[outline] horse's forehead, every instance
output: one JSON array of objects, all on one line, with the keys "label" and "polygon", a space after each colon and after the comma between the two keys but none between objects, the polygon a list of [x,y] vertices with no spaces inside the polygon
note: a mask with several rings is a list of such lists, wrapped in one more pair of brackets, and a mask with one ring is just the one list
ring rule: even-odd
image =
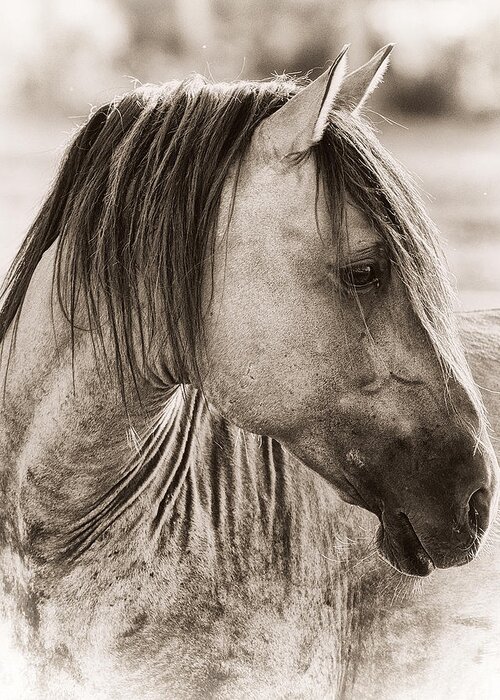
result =
[{"label": "horse's forehead", "polygon": [[[313,158],[307,158],[299,162],[292,162],[267,155],[258,154],[252,158],[253,148],[238,171],[237,197],[249,201],[255,199],[263,204],[272,203],[279,205],[280,201],[284,202],[300,200],[310,202],[314,207],[314,201],[317,188],[317,172]],[[277,194],[281,200],[276,201]]]},{"label": "horse's forehead", "polygon": [[367,219],[366,215],[362,212],[349,201],[346,204],[346,222],[349,230],[354,231],[362,230],[363,231],[371,228]]},{"label": "horse's forehead", "polygon": [[[233,226],[241,229],[258,225],[259,230],[270,228],[278,236],[280,231],[285,236],[307,232],[305,239],[318,230],[322,232],[331,232],[330,212],[332,208],[339,206],[340,202],[327,202],[328,193],[317,173],[314,162],[311,158],[299,163],[286,166],[278,163],[250,163],[240,171],[236,191],[232,179],[226,190],[226,195],[223,199],[223,208],[230,212],[233,219]],[[371,244],[379,238],[365,215],[347,199],[345,203],[345,218],[350,244]]]},{"label": "horse's forehead", "polygon": [[329,215],[324,190],[317,178],[316,169],[311,158],[306,162],[286,165],[278,163],[254,162],[246,162],[238,173],[236,187],[234,177],[228,178],[221,204],[221,211],[231,216],[231,228],[245,230],[248,226],[273,230],[277,235],[281,231],[286,233],[288,229],[298,231],[315,231],[318,223],[320,228],[329,227]]}]

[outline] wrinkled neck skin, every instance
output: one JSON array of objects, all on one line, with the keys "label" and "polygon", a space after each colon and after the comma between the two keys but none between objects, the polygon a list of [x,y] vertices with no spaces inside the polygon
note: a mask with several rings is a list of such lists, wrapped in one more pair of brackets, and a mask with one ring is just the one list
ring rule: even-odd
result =
[{"label": "wrinkled neck skin", "polygon": [[[395,572],[373,552],[374,518],[364,510],[342,503],[323,479],[286,453],[276,441],[246,433],[227,422],[190,386],[183,393],[168,385],[167,375],[158,368],[144,381],[142,407],[130,397],[127,417],[118,388],[102,366],[96,367],[91,341],[85,333],[77,333],[73,378],[69,332],[58,308],[50,309],[53,252],[48,252],[39,265],[23,307],[15,346],[12,350],[0,422],[2,623],[1,684],[12,697],[126,698],[355,697],[419,697],[450,698],[491,697],[498,682],[500,576],[496,542],[467,568],[436,572],[422,584]],[[478,382],[498,391],[500,319],[494,315],[467,319],[465,332]],[[484,393],[493,419],[500,415],[498,394]],[[0,374],[3,383],[10,346],[6,340]],[[136,450],[141,441],[146,445],[140,456]]]}]

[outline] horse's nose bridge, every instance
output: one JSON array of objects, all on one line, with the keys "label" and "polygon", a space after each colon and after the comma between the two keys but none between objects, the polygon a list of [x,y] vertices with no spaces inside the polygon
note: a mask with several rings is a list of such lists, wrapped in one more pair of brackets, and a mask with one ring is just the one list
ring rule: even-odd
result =
[{"label": "horse's nose bridge", "polygon": [[398,384],[411,387],[428,386],[434,393],[443,390],[445,385],[442,366],[429,338],[422,328],[408,328],[406,319],[399,319],[399,322],[394,321],[390,324],[390,330],[385,323],[383,337],[378,333],[373,341],[371,334],[367,333],[363,334],[362,340],[357,349],[356,361],[358,367],[361,371],[359,377],[362,382],[368,380],[370,384],[379,383],[394,390]]},{"label": "horse's nose bridge", "polygon": [[[385,424],[373,442],[376,461],[381,467],[379,477],[390,497],[394,495],[397,500],[405,494],[418,500],[434,494],[437,501],[448,505],[458,514],[468,512],[469,502],[474,493],[494,492],[496,478],[494,465],[482,444],[478,444],[474,432],[452,411],[431,405],[430,395],[417,386],[418,398],[409,398],[414,392],[406,392],[406,401],[389,405],[382,420]],[[481,502],[477,512],[484,510]]]},{"label": "horse's nose bridge", "polygon": [[[453,503],[453,509],[466,512],[471,496],[482,489],[491,490],[493,477],[491,466],[487,456],[477,444],[474,435],[452,421],[448,423],[434,423],[430,421],[428,425],[422,424],[415,430],[403,422],[399,424],[400,434],[399,443],[407,448],[404,457],[410,458],[406,469],[408,479],[412,479],[412,472],[416,477],[416,488],[433,491],[443,503]],[[405,427],[401,433],[401,425]]]},{"label": "horse's nose bridge", "polygon": [[433,372],[430,377],[410,364],[406,366],[395,366],[388,361],[383,363],[379,361],[377,365],[360,362],[360,367],[356,379],[356,389],[360,406],[366,406],[366,397],[371,396],[374,402],[373,407],[383,419],[385,414],[393,423],[397,423],[394,417],[401,417],[403,423],[431,418],[435,421],[442,420],[450,414],[451,406],[457,404],[460,412],[466,413],[469,420],[475,417],[472,405],[463,392],[456,392],[454,386],[450,388],[441,375],[437,376]]},{"label": "horse's nose bridge", "polygon": [[455,380],[431,382],[420,375],[390,371],[389,378],[382,389],[387,398],[385,402],[387,407],[388,429],[400,445],[407,445],[417,452],[423,452],[422,457],[427,453],[431,459],[435,451],[441,456],[444,446],[456,453],[458,458],[462,458],[462,452],[468,460],[475,450],[474,429],[479,429],[480,419],[475,406],[465,389]]}]

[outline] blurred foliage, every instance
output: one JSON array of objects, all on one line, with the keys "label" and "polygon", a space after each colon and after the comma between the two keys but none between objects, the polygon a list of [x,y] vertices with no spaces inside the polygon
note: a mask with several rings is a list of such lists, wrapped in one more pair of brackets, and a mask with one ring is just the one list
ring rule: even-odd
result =
[{"label": "blurred foliage", "polygon": [[400,110],[430,113],[451,113],[459,111],[482,115],[500,112],[500,3],[496,0],[375,0],[155,0],[83,0],[73,3],[63,0],[17,0],[4,5],[0,35],[0,100],[16,112],[22,110],[87,112],[89,104],[99,103],[130,87],[130,77],[158,83],[197,70],[217,80],[266,77],[274,72],[313,72],[334,57],[344,42],[351,42],[351,65],[357,65],[379,46],[392,40],[398,43],[389,85],[380,93]]},{"label": "blurred foliage", "polygon": [[366,19],[371,36],[382,40],[393,35],[400,46],[393,62],[393,69],[387,97],[403,111],[432,114],[466,112],[475,115],[486,115],[500,112],[500,3],[495,0],[477,0],[471,3],[460,0],[397,0],[377,0],[370,5]]}]

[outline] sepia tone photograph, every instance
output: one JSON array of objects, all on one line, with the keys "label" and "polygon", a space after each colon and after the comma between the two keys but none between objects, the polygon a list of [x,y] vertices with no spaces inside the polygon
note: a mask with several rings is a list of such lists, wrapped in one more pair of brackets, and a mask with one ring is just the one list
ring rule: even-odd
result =
[{"label": "sepia tone photograph", "polygon": [[6,0],[0,26],[0,694],[1,700],[495,700],[500,697],[500,271],[500,4],[495,0],[86,0]]}]

